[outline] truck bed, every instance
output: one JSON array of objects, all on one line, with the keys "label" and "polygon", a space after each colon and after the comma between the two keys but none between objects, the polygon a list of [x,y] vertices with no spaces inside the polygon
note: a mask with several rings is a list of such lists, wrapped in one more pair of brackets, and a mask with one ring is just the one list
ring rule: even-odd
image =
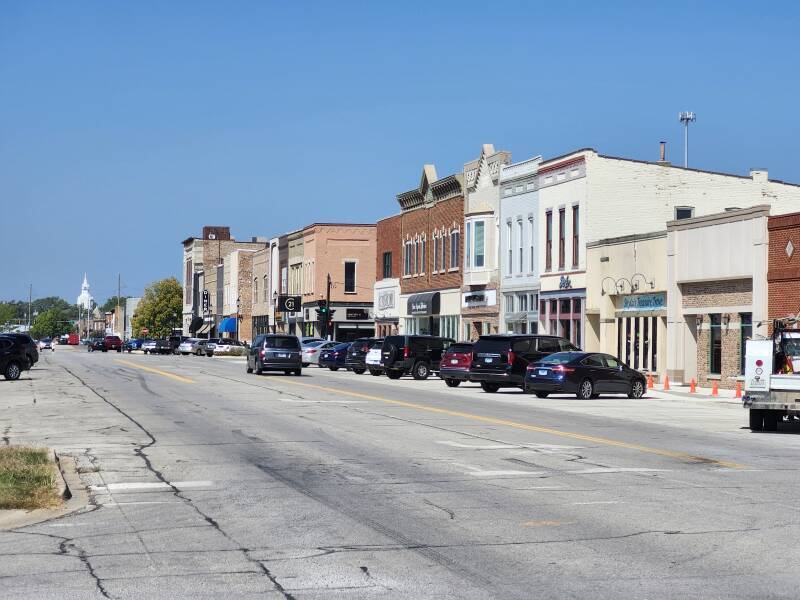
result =
[{"label": "truck bed", "polygon": [[775,391],[793,391],[800,392],[800,374],[774,374],[770,376],[770,390]]}]

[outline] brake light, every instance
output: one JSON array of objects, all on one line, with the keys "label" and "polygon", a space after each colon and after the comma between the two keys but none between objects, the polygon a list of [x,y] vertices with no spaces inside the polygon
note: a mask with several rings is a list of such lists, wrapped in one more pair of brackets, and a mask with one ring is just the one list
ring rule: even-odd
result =
[{"label": "brake light", "polygon": [[507,361],[509,365],[513,364],[515,359],[515,354],[512,350],[507,353]]},{"label": "brake light", "polygon": [[260,352],[260,356],[263,358],[265,356],[266,352],[264,349],[261,349]]},{"label": "brake light", "polygon": [[575,369],[570,367],[566,367],[563,365],[558,365],[552,368],[553,372],[564,373],[570,373],[575,371]]},{"label": "brake light", "polygon": [[318,351],[315,349],[310,349],[308,352],[311,354],[315,353]]},{"label": "brake light", "polygon": [[410,351],[409,347],[404,347],[403,350],[403,358],[405,359],[409,358]]}]

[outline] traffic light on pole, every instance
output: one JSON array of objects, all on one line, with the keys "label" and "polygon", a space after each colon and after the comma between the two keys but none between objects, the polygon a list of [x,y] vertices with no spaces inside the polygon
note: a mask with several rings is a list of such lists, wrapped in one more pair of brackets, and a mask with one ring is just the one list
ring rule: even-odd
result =
[{"label": "traffic light on pole", "polygon": [[327,301],[323,299],[318,300],[318,308],[316,309],[316,313],[319,321],[327,321],[329,316],[329,310],[327,305]]}]

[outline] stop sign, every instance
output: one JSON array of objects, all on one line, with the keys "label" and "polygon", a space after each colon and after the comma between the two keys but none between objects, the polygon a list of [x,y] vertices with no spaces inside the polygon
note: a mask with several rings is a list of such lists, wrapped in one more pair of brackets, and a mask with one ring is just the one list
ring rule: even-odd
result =
[{"label": "stop sign", "polygon": [[143,328],[140,330],[142,334],[147,334],[149,333],[149,329],[147,328]]}]

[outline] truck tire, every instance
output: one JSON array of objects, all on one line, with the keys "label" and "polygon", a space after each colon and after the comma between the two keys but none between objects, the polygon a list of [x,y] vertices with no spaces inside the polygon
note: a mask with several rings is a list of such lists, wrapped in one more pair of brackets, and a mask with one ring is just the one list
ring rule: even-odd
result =
[{"label": "truck tire", "polygon": [[386,372],[387,377],[390,379],[400,379],[403,374],[403,370],[389,369]]},{"label": "truck tire", "polygon": [[773,410],[766,410],[764,416],[764,431],[772,432],[776,432],[778,429],[778,424],[781,419],[781,412]]},{"label": "truck tire", "polygon": [[418,361],[414,366],[412,370],[412,375],[414,379],[419,380],[423,380],[427,379],[430,374],[430,367],[427,363],[423,361]]},{"label": "truck tire", "polygon": [[753,431],[762,431],[764,423],[763,411],[759,409],[751,409],[749,412],[749,428]]},{"label": "truck tire", "polygon": [[500,389],[500,385],[496,383],[486,382],[481,382],[481,387],[484,392],[491,393],[495,393]]},{"label": "truck tire", "polygon": [[358,375],[364,374],[366,370],[367,369],[361,368],[353,368],[353,372]]},{"label": "truck tire", "polygon": [[448,379],[445,379],[446,385],[449,387],[458,387],[460,384],[460,380],[450,378],[446,378]]}]

